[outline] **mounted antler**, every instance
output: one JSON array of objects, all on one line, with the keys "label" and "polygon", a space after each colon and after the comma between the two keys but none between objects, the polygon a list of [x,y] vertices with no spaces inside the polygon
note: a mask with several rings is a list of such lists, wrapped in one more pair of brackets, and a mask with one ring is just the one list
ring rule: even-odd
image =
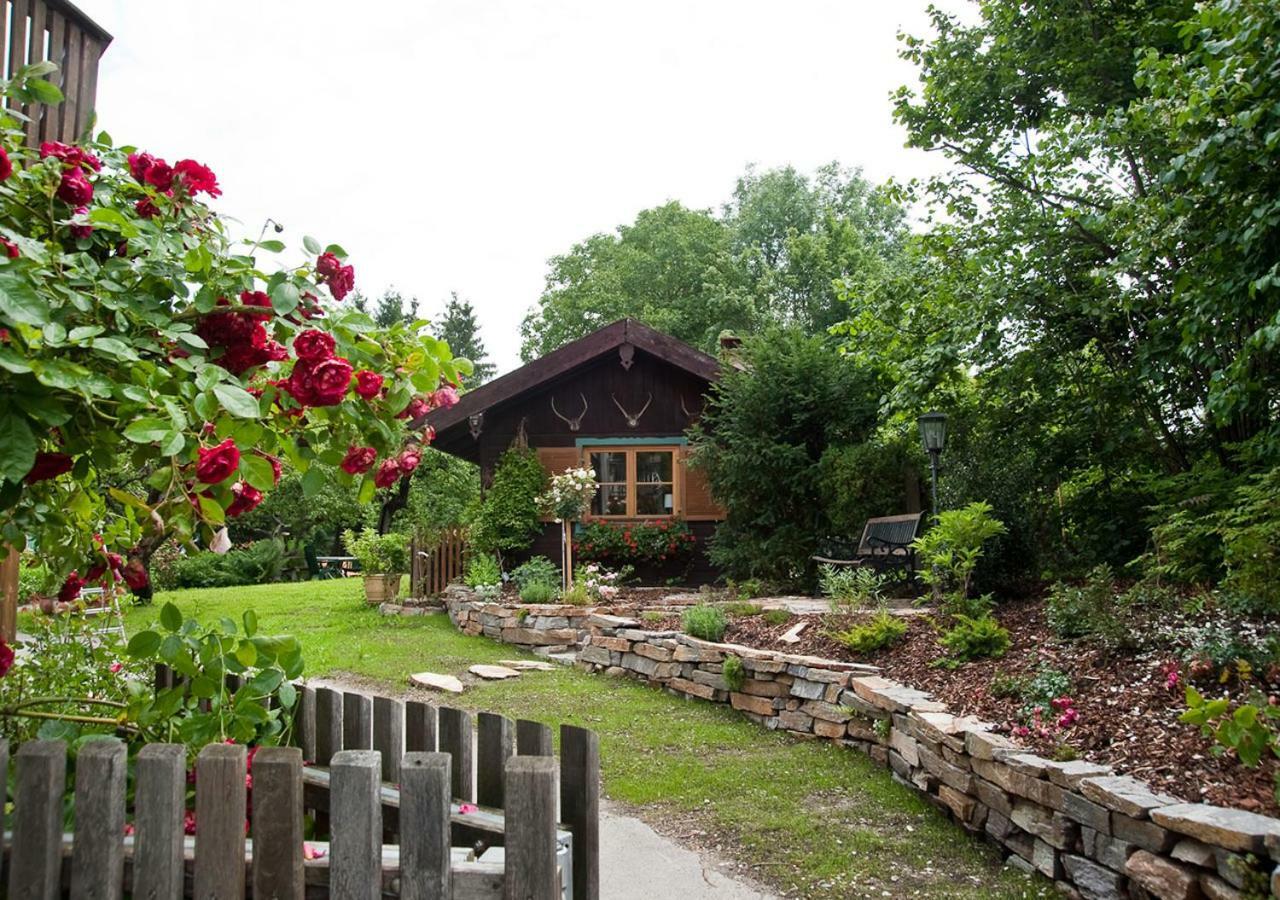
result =
[{"label": "mounted antler", "polygon": [[696,413],[690,411],[686,406],[683,394],[680,399],[680,403],[681,409],[687,419],[693,420],[700,417],[702,411],[701,409]]},{"label": "mounted antler", "polygon": [[551,398],[551,407],[554,414],[568,425],[571,432],[578,432],[582,421],[588,409],[588,404],[584,394],[579,394],[582,401],[582,410],[576,417],[570,418],[560,413],[556,407],[554,397]]},{"label": "mounted antler", "polygon": [[646,401],[644,405],[638,412],[633,415],[626,410],[613,394],[610,394],[615,404],[626,419],[629,428],[637,428],[640,419],[648,408],[652,400],[652,393],[649,393]]}]

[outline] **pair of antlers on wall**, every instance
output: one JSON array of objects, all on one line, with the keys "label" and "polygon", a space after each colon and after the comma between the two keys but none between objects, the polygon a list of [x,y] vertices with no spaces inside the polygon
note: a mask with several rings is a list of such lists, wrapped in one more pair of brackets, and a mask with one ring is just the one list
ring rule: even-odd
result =
[{"label": "pair of antlers on wall", "polygon": [[[551,399],[551,407],[554,414],[568,425],[570,432],[576,432],[580,430],[581,423],[588,409],[588,403],[584,394],[579,393],[582,401],[582,410],[577,416],[571,417],[566,416],[559,411],[556,405],[554,395]],[[651,404],[653,396],[650,391],[646,401],[639,411],[633,414],[626,409],[611,392],[611,399],[622,413],[629,428],[636,428],[640,420]],[[689,411],[682,396],[680,402],[681,408],[687,418],[694,419],[694,414]]]}]

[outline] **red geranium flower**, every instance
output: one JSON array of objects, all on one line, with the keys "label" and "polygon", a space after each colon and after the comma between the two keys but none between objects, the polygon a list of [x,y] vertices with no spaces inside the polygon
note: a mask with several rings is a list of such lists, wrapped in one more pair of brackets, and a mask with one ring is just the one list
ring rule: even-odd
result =
[{"label": "red geranium flower", "polygon": [[392,457],[383,461],[380,465],[374,477],[375,486],[379,488],[385,488],[394,484],[401,474],[400,466],[397,460]]},{"label": "red geranium flower", "polygon": [[364,399],[369,400],[373,399],[381,389],[384,381],[383,376],[370,370],[361,370],[356,373],[356,393]]},{"label": "red geranium flower", "polygon": [[34,465],[25,477],[25,483],[33,484],[54,478],[66,473],[72,468],[73,460],[65,453],[37,452]]},{"label": "red geranium flower", "polygon": [[360,474],[369,470],[376,460],[376,450],[372,447],[359,447],[351,446],[339,466],[346,472],[353,475]]},{"label": "red geranium flower", "polygon": [[263,495],[261,491],[246,482],[241,481],[232,486],[233,499],[226,510],[226,516],[231,517],[237,517],[256,508],[263,501]]},{"label": "red geranium flower", "polygon": [[334,338],[329,334],[318,330],[310,329],[300,333],[293,341],[293,349],[299,359],[311,362],[318,362],[332,358],[334,354],[335,344]]},{"label": "red geranium flower", "polygon": [[207,484],[217,484],[229,477],[239,465],[240,453],[233,440],[229,438],[213,448],[199,448],[195,473],[200,482]]}]

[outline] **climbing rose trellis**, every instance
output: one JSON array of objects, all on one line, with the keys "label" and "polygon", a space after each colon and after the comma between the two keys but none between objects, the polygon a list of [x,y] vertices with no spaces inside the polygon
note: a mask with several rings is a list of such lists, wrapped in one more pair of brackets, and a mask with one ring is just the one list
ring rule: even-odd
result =
[{"label": "climbing rose trellis", "polygon": [[304,491],[319,489],[323,466],[358,484],[362,500],[412,473],[431,434],[408,429],[427,410],[456,402],[454,386],[471,365],[424,332],[424,322],[383,329],[343,300],[354,288],[354,271],[341,247],[304,237],[299,255],[266,231],[255,240],[236,241],[204,200],[221,195],[215,172],[193,159],[167,160],[132,147],[116,147],[105,133],[84,147],[50,143],[29,151],[13,118],[2,118],[0,133],[0,539],[17,548],[34,543],[45,562],[66,576],[61,599],[73,599],[85,583],[122,578],[135,592],[148,589],[148,552],[165,536],[214,544],[227,520],[255,508],[278,480],[285,464],[303,473]]}]

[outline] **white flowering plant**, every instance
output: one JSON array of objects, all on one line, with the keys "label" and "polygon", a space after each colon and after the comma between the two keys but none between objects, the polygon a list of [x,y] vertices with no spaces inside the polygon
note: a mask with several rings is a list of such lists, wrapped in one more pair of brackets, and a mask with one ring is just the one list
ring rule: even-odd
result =
[{"label": "white flowering plant", "polygon": [[548,489],[538,498],[538,502],[544,513],[552,517],[558,522],[576,521],[584,517],[588,512],[597,487],[593,471],[585,467],[570,468],[563,473],[552,476]]}]

